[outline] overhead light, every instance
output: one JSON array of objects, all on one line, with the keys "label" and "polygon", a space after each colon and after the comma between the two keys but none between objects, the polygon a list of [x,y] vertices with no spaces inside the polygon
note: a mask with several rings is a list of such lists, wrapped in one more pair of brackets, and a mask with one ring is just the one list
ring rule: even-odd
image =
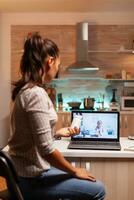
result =
[{"label": "overhead light", "polygon": [[80,68],[70,68],[69,71],[74,72],[78,71],[79,72],[80,72],[83,71],[81,72],[86,71],[92,71],[99,70],[99,68],[97,67],[84,67]]}]

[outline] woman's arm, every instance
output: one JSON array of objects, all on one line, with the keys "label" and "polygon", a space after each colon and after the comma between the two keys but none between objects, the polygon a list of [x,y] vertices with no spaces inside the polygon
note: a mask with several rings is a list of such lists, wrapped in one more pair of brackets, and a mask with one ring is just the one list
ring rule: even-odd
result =
[{"label": "woman's arm", "polygon": [[[53,147],[53,141],[51,133],[51,128],[49,119],[48,114],[48,108],[47,99],[46,99],[43,91],[41,90],[38,94],[37,90],[33,95],[32,93],[30,97],[31,97],[27,103],[26,112],[28,113],[29,125],[31,127],[32,137],[33,141],[34,141],[37,148],[43,159],[44,158],[45,159],[53,166],[69,173],[77,177],[82,179],[86,179],[94,181],[95,179],[85,169],[81,169],[73,167],[63,156],[60,152]],[[62,130],[63,131],[59,132],[63,134],[67,132]],[[70,133],[71,132],[75,131],[71,129]],[[69,128],[65,129],[68,130],[68,129]]]},{"label": "woman's arm", "polygon": [[51,153],[47,155],[45,155],[45,159],[53,166],[57,168],[67,172],[78,178],[83,179],[89,180],[92,181],[96,181],[96,180],[87,170],[80,168],[73,167],[63,156],[57,149],[55,150]]}]

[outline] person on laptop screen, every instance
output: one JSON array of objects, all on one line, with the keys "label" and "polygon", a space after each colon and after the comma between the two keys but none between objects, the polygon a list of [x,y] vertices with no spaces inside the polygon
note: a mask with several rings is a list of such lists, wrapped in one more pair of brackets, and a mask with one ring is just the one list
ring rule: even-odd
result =
[{"label": "person on laptop screen", "polygon": [[[83,116],[81,121],[80,128],[80,134],[75,135],[74,137],[79,138],[112,138],[110,137],[114,138],[115,137],[116,139],[116,129],[117,129],[115,121],[116,119],[114,115],[113,116],[109,115],[109,117],[107,114],[103,113],[101,115],[101,120],[99,114],[94,112],[94,114],[90,113],[81,113],[82,117]],[[76,113],[74,115],[75,118],[75,115],[79,115]],[[112,117],[114,118],[111,118]],[[112,119],[114,120],[111,120]]]},{"label": "person on laptop screen", "polygon": [[95,129],[97,136],[102,136],[103,132],[104,132],[103,128],[103,124],[101,120],[99,120],[98,119],[97,124]]}]

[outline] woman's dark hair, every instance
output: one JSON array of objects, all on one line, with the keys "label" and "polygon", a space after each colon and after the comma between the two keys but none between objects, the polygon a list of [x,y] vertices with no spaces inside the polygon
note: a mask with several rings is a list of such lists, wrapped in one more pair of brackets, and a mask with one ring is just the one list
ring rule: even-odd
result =
[{"label": "woman's dark hair", "polygon": [[24,52],[21,59],[20,65],[20,69],[21,77],[18,81],[13,83],[14,87],[13,91],[12,92],[12,100],[14,101],[16,97],[16,96],[22,87],[27,83],[31,83],[34,85],[42,85],[42,77],[44,73],[44,67],[46,60],[47,56],[51,56],[55,58],[59,56],[59,50],[56,44],[52,41],[48,39],[44,39],[38,34],[40,33],[29,34],[25,42],[24,47]]}]

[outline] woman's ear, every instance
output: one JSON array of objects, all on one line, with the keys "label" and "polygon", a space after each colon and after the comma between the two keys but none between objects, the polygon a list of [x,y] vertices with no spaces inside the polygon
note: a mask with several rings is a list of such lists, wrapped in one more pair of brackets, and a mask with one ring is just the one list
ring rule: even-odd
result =
[{"label": "woman's ear", "polygon": [[51,65],[52,66],[54,62],[54,58],[53,57],[49,57],[48,60],[48,64],[50,67],[51,69]]},{"label": "woman's ear", "polygon": [[53,64],[54,60],[54,58],[52,57],[48,57],[48,59],[47,59],[45,67],[46,71],[49,71]]}]

